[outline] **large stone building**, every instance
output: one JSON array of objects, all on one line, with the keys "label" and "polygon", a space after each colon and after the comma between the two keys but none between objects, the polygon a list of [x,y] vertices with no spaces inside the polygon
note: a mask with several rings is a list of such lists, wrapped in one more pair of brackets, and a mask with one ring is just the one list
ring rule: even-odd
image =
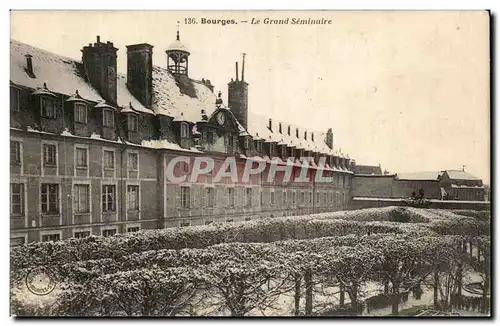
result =
[{"label": "large stone building", "polygon": [[[166,49],[167,67],[153,66],[153,46],[149,44],[134,44],[126,47],[127,75],[120,74],[117,69],[118,49],[110,42],[97,41],[82,48],[82,61],[64,57],[12,40],[10,44],[10,216],[11,240],[13,244],[97,235],[105,236],[144,229],[206,224],[216,221],[227,222],[274,216],[294,215],[343,209],[349,204],[354,162],[334,150],[332,130],[315,132],[274,119],[258,116],[249,111],[248,84],[244,77],[244,60],[240,77],[237,65],[235,78],[229,82],[227,108],[221,98],[213,93],[214,86],[207,79],[195,80],[189,78],[189,51],[178,38]],[[294,179],[302,168],[297,159],[304,156],[314,157],[310,163],[308,175],[319,173],[333,177],[333,182],[319,184],[314,181],[286,182],[279,176],[269,181],[265,178],[273,165],[271,158],[278,157],[278,164],[292,164]],[[232,182],[228,177],[216,182],[213,177],[227,157],[234,157],[239,167],[249,160],[266,162],[266,169],[246,182]],[[168,164],[180,156],[188,156],[191,161],[175,164],[175,175],[191,175],[193,159],[207,155],[215,160],[215,169],[191,182],[173,183],[165,175]],[[317,165],[321,158],[326,158],[326,165]]]}]

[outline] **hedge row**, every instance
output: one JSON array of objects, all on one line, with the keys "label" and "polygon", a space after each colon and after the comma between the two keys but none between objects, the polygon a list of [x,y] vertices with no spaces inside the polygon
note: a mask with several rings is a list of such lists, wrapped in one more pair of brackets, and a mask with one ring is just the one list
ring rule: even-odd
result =
[{"label": "hedge row", "polygon": [[[144,230],[140,232],[118,235],[111,237],[92,237],[54,242],[39,242],[13,248],[11,252],[11,266],[12,270],[42,265],[52,265],[64,262],[121,257],[129,254],[151,250],[193,248],[203,248],[220,243],[243,242],[271,242],[292,239],[309,239],[350,234],[360,236],[365,234],[386,233],[411,234],[415,236],[432,235],[436,232],[443,234],[466,234],[473,231],[473,235],[488,234],[489,224],[473,218],[456,216],[455,221],[446,221],[443,217],[435,216],[431,219],[423,215],[418,209],[408,208],[386,208],[384,209],[371,209],[309,216],[289,217],[256,220],[242,223],[231,224],[227,223],[183,228],[174,228],[155,230]],[[372,219],[394,219],[394,216],[403,221],[433,221],[429,223],[403,223],[384,221],[363,222]],[[359,219],[364,221],[357,221],[353,219]]]}]

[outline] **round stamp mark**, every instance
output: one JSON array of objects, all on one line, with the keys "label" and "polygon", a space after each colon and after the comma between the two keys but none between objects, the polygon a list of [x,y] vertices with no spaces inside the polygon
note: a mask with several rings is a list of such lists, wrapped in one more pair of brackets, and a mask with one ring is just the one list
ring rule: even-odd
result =
[{"label": "round stamp mark", "polygon": [[26,279],[26,284],[29,291],[36,295],[46,295],[51,293],[54,289],[56,285],[54,278],[51,273],[48,269],[39,267],[32,270],[27,274]]}]

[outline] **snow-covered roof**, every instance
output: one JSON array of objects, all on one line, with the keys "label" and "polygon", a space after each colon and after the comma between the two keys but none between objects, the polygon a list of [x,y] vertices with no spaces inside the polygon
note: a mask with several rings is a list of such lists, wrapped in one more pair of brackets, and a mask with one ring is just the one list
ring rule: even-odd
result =
[{"label": "snow-covered roof", "polygon": [[[248,127],[246,131],[256,139],[262,139],[266,141],[270,141],[309,151],[318,152],[324,154],[341,156],[340,152],[336,152],[330,149],[325,142],[326,132],[319,132],[293,125],[283,121],[272,119],[272,132],[269,128],[269,117],[250,112],[248,114]],[[296,129],[299,128],[299,137],[296,137]],[[306,140],[303,133],[307,130],[307,138]],[[279,131],[279,123],[281,123],[281,134]],[[288,135],[288,128],[290,125],[290,135]],[[312,135],[314,132],[314,142],[312,139]]]},{"label": "snow-covered roof", "polygon": [[[10,44],[10,80],[15,84],[35,89],[42,89],[45,82],[47,87],[50,91],[68,95],[74,94],[77,89],[81,97],[88,100],[95,101],[103,100],[95,89],[82,78],[79,73],[78,64],[75,60],[58,55],[11,39]],[[32,61],[33,71],[35,78],[30,77],[25,70],[27,64],[25,55],[32,55]]]},{"label": "snow-covered roof", "polygon": [[422,171],[424,172],[406,173],[398,173],[398,178],[401,180],[438,180],[438,177],[443,174],[442,173],[441,171]]},{"label": "snow-covered roof", "polygon": [[181,112],[185,120],[193,122],[201,121],[201,109],[205,110],[205,113],[208,117],[215,109],[215,105],[216,95],[206,86],[202,83],[194,80],[191,80],[196,93],[196,98],[182,93],[173,76],[164,68],[153,66],[153,111],[157,114],[165,115],[173,117],[181,116]]},{"label": "snow-covered roof", "polygon": [[[13,84],[40,90],[44,89],[44,82],[49,91],[70,96],[75,94],[76,89],[81,98],[95,102],[103,102],[104,100],[99,94],[80,74],[80,61],[58,55],[11,39],[10,79]],[[196,96],[192,97],[182,93],[173,75],[164,68],[153,66],[153,104],[151,109],[144,106],[131,94],[126,85],[126,75],[117,73],[117,105],[124,108],[132,106],[135,111],[146,113],[167,115],[173,117],[183,115],[187,121],[196,122],[201,120],[201,108],[209,115],[215,110],[216,95],[202,82],[190,79],[195,91]],[[31,55],[35,78],[31,78],[25,70],[27,54]]]},{"label": "snow-covered roof", "polygon": [[446,170],[447,173],[450,178],[450,179],[461,180],[481,180],[481,179],[472,175],[471,174],[464,171],[458,170]]}]

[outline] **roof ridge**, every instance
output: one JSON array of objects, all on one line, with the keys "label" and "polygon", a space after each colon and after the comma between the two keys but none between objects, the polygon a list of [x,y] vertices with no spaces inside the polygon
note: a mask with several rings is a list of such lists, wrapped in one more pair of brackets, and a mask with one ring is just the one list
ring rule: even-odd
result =
[{"label": "roof ridge", "polygon": [[33,45],[28,43],[22,42],[12,38],[10,40],[11,43],[16,43],[20,45],[29,47],[45,53],[59,58],[68,60],[72,61],[76,63],[81,63],[80,60],[62,55]]}]

